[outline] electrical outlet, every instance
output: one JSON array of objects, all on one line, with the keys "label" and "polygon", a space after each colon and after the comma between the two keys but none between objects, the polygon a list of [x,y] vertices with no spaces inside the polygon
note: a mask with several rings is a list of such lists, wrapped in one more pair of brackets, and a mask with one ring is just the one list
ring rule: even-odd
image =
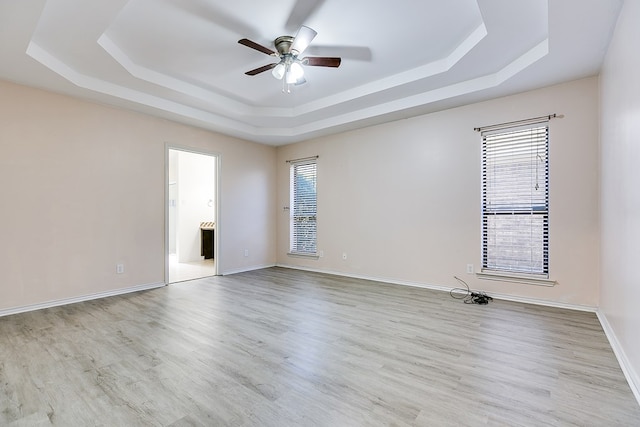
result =
[{"label": "electrical outlet", "polygon": [[247,257],[249,256],[249,251],[250,250],[246,249],[244,251],[244,256]]},{"label": "electrical outlet", "polygon": [[119,274],[123,274],[124,272],[124,264],[117,264],[116,267],[116,273]]},{"label": "electrical outlet", "polygon": [[474,272],[474,265],[472,264],[467,264],[467,274],[473,274]]},{"label": "electrical outlet", "polygon": [[324,251],[322,250],[321,249],[318,253],[318,255],[320,258],[324,257]]},{"label": "electrical outlet", "polygon": [[343,260],[346,260],[347,258],[347,253],[345,252],[343,252],[342,257]]}]

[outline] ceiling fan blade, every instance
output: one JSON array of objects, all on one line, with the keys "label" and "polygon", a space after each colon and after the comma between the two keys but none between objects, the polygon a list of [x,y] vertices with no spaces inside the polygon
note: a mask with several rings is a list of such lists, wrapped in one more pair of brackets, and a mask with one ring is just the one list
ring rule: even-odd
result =
[{"label": "ceiling fan blade", "polygon": [[284,28],[291,33],[297,29],[306,22],[311,15],[323,4],[325,0],[297,0],[291,11]]},{"label": "ceiling fan blade", "polygon": [[250,40],[245,38],[238,40],[238,43],[248,47],[259,51],[268,55],[272,55],[277,56],[276,52],[268,48]]},{"label": "ceiling fan blade", "polygon": [[341,63],[341,57],[306,57],[301,60],[304,65],[314,66],[333,67],[339,67]]},{"label": "ceiling fan blade", "polygon": [[304,53],[315,56],[324,56],[328,54],[337,55],[343,58],[360,61],[372,61],[372,53],[370,48],[362,46],[332,45],[322,45],[312,44]]},{"label": "ceiling fan blade", "polygon": [[296,55],[300,54],[306,49],[317,34],[316,31],[306,26],[301,26],[297,33],[291,46],[290,51]]},{"label": "ceiling fan blade", "polygon": [[246,75],[253,76],[269,70],[273,68],[277,65],[277,63],[273,63],[273,64],[264,65],[264,66],[245,72]]}]

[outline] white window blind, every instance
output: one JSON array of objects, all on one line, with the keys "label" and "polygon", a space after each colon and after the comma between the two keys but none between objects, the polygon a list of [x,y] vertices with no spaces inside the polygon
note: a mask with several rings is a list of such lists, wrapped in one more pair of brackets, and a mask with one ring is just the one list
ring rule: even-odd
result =
[{"label": "white window blind", "polygon": [[519,127],[496,130],[482,133],[482,253],[483,271],[530,274],[548,278],[549,270],[549,134],[548,121]]},{"label": "white window blind", "polygon": [[317,171],[317,164],[315,159],[299,162],[292,162],[290,169],[291,200],[290,219],[290,252],[294,254],[312,255],[316,255],[317,219],[317,198],[316,193]]}]

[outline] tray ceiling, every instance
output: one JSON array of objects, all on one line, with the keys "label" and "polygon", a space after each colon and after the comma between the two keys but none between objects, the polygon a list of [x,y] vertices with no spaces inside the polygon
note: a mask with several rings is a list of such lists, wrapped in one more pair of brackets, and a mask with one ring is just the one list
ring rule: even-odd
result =
[{"label": "tray ceiling", "polygon": [[[86,2],[70,0],[34,0],[0,2],[0,78],[135,110],[258,142],[279,145],[545,86],[598,73],[621,5],[621,1],[575,0],[552,2],[541,0],[495,0],[401,1],[276,0],[269,2],[250,0],[109,0]],[[245,37],[273,49],[273,40],[280,35],[294,35],[302,24],[319,32],[303,56],[341,56],[340,68],[305,67],[306,83],[283,93],[283,84],[268,72],[248,77],[244,72],[278,60],[236,42]]]}]

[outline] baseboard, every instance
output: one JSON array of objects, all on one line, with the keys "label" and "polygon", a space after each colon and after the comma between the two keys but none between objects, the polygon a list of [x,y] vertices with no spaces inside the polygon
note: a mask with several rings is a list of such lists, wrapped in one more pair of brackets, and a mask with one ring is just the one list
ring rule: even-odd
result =
[{"label": "baseboard", "polygon": [[352,278],[372,281],[391,284],[437,290],[449,292],[452,288],[443,286],[436,285],[417,282],[403,281],[391,278],[360,275],[321,269],[317,269],[284,264],[276,264],[276,267],[305,271],[331,275]]},{"label": "baseboard", "polygon": [[[418,282],[404,281],[389,278],[360,275],[355,275],[347,273],[316,269],[283,264],[276,264],[277,267],[287,268],[347,277],[400,285],[450,292],[454,287],[430,284]],[[499,294],[489,293],[492,298],[502,300],[559,308],[581,311],[594,312],[598,311],[596,307],[574,304],[524,297],[514,296],[506,294]]]},{"label": "baseboard", "polygon": [[[595,313],[608,339],[620,366],[636,400],[640,403],[640,378],[629,361],[606,317],[602,311],[596,307],[558,302],[538,299],[501,294],[490,293],[491,298],[523,303]],[[413,282],[401,281],[385,278],[349,274],[347,273],[322,270],[283,264],[277,264],[278,267],[307,271],[340,276],[374,281],[400,285],[417,287],[448,292],[453,288],[444,286]]]},{"label": "baseboard", "polygon": [[135,292],[157,288],[165,286],[165,283],[154,283],[141,285],[109,291],[102,292],[75,297],[55,300],[29,305],[0,310],[0,317],[37,310],[71,304],[92,300],[114,296]]},{"label": "baseboard", "polygon": [[222,272],[218,273],[223,276],[235,274],[252,271],[268,268],[274,267],[278,266],[275,264],[267,264],[263,265],[260,265],[244,267],[239,269],[229,270]]},{"label": "baseboard", "polygon": [[[625,377],[636,399],[640,405],[640,378],[629,361],[623,348],[620,344],[604,313],[599,309],[593,307],[508,295],[491,293],[491,296],[496,299],[582,311],[595,312],[614,352]],[[165,286],[165,283],[158,282],[80,296],[0,310],[0,317],[48,308],[92,300],[157,288]],[[392,284],[415,287],[448,292],[454,288],[450,287],[417,282],[403,281],[394,279],[352,274],[283,264],[269,264],[222,272],[222,276],[273,267],[279,267],[320,273]]]},{"label": "baseboard", "polygon": [[605,314],[599,309],[596,313],[606,335],[622,370],[629,385],[639,405],[640,403],[640,377],[633,367],[626,355],[626,354],[623,348],[620,344],[615,333],[610,324]]},{"label": "baseboard", "polygon": [[507,301],[518,302],[535,305],[566,309],[578,311],[597,313],[597,307],[577,304],[573,304],[527,297],[522,297],[505,294],[493,293],[489,293],[492,298]]}]

